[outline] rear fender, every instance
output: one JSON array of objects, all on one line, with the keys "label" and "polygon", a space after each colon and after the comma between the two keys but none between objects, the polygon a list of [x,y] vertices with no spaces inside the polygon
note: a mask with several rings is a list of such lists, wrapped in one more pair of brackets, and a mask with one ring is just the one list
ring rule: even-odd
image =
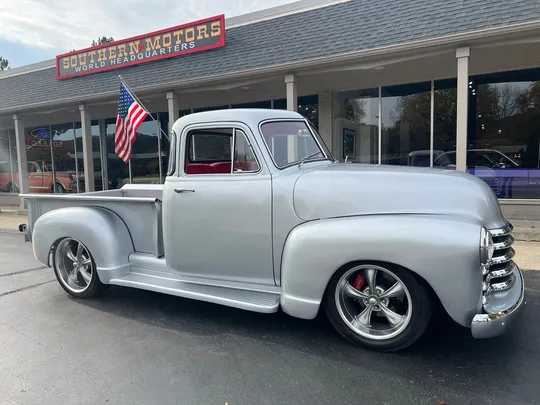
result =
[{"label": "rear fender", "polygon": [[282,262],[282,290],[281,305],[284,312],[300,318],[311,319],[317,315],[328,283],[335,272],[343,266],[356,261],[374,261],[394,264],[407,268],[425,280],[431,287],[450,316],[461,325],[469,326],[473,317],[481,309],[482,275],[479,256],[479,247],[481,226],[468,218],[422,215],[374,215],[313,221],[300,225],[291,231],[285,243]]},{"label": "rear fender", "polygon": [[88,248],[94,259],[101,282],[107,284],[113,278],[125,276],[130,273],[129,255],[134,252],[134,246],[127,227],[120,217],[112,211],[99,207],[67,207],[50,211],[39,217],[34,224],[32,235],[32,243],[34,254],[37,260],[47,266],[51,266],[50,255],[56,243],[62,239],[68,237],[79,240]]}]

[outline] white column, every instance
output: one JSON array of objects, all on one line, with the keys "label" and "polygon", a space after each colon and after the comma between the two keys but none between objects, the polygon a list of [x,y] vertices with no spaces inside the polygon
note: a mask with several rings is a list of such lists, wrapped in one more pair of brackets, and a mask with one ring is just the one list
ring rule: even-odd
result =
[{"label": "white column", "polygon": [[318,105],[319,113],[319,130],[320,134],[328,148],[331,152],[335,155],[333,144],[334,132],[334,117],[333,113],[334,109],[334,95],[332,91],[326,91],[318,93],[319,107]]},{"label": "white column", "polygon": [[[292,111],[298,111],[297,83],[296,76],[291,74],[285,76],[286,89],[287,105],[287,110]],[[287,150],[288,162],[293,162],[299,159],[298,152],[298,136],[291,135],[287,137]]]},{"label": "white column", "polygon": [[456,170],[461,171],[466,171],[467,145],[468,104],[468,84],[469,80],[468,65],[470,54],[470,47],[464,47],[456,49],[457,67],[457,116],[456,139]]},{"label": "white column", "polygon": [[179,117],[179,105],[178,100],[175,95],[174,92],[167,92],[166,94],[168,106],[169,126],[168,131],[170,132],[174,124]]},{"label": "white column", "polygon": [[94,172],[93,149],[92,143],[91,122],[90,114],[87,107],[82,103],[79,107],[81,118],[82,136],[83,152],[84,172],[85,180],[85,192],[90,192],[95,191]]},{"label": "white column", "polygon": [[285,76],[286,89],[287,105],[287,110],[294,111],[298,111],[298,100],[297,83],[297,79],[295,75],[291,74]]},{"label": "white column", "polygon": [[[18,169],[18,175],[19,191],[22,195],[29,192],[28,182],[27,161],[26,151],[25,130],[23,121],[21,117],[15,114],[13,116],[15,128],[16,142],[17,155]],[[24,207],[24,203],[21,199],[21,209],[25,208]]]}]

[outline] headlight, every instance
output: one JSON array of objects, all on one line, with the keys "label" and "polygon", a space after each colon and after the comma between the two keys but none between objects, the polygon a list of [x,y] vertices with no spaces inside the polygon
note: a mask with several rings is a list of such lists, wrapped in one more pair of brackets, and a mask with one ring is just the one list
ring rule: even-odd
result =
[{"label": "headlight", "polygon": [[480,244],[480,259],[482,265],[487,265],[491,260],[493,256],[494,250],[493,240],[491,234],[486,228],[482,227],[481,233]]}]

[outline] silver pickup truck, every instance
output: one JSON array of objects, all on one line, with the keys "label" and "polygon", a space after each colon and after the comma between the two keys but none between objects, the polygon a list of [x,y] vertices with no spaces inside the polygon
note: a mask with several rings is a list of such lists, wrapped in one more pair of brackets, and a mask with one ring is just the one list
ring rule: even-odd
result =
[{"label": "silver pickup truck", "polygon": [[20,226],[38,261],[52,268],[62,288],[74,297],[92,297],[109,285],[139,288],[264,313],[282,311],[296,318],[313,319],[323,308],[336,330],[349,341],[375,350],[396,351],[413,344],[424,332],[439,302],[454,321],[469,329],[474,338],[490,338],[508,330],[524,305],[524,283],[520,269],[513,261],[511,225],[503,216],[496,196],[486,183],[470,175],[452,170],[339,163],[333,158],[313,125],[296,112],[275,110],[233,109],[190,114],[176,121],[172,129],[166,182],[162,185],[125,185],[122,189],[71,195],[20,195],[28,202],[28,223]]}]

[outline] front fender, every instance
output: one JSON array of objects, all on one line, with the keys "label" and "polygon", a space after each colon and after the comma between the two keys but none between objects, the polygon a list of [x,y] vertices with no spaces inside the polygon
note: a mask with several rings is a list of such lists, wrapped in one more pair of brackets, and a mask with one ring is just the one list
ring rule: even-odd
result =
[{"label": "front fender", "polygon": [[472,220],[460,217],[421,215],[374,215],[359,217],[350,217],[307,222],[292,230],[285,243],[282,262],[282,288],[281,306],[285,313],[301,318],[312,319],[317,315],[327,284],[336,270],[349,263],[357,261],[374,261],[392,263],[407,268],[421,277],[431,286],[449,315],[461,325],[469,326],[473,316],[481,310],[482,274],[479,260],[479,249],[481,225]]},{"label": "front fender", "polygon": [[51,265],[49,258],[52,247],[60,240],[67,237],[75,238],[83,243],[89,250],[94,259],[100,279],[103,283],[108,283],[111,279],[129,274],[130,268],[128,259],[130,254],[134,251],[134,246],[127,227],[120,217],[112,211],[99,207],[67,207],[50,211],[39,217],[34,224],[32,235],[33,252],[37,260],[47,266]]}]

